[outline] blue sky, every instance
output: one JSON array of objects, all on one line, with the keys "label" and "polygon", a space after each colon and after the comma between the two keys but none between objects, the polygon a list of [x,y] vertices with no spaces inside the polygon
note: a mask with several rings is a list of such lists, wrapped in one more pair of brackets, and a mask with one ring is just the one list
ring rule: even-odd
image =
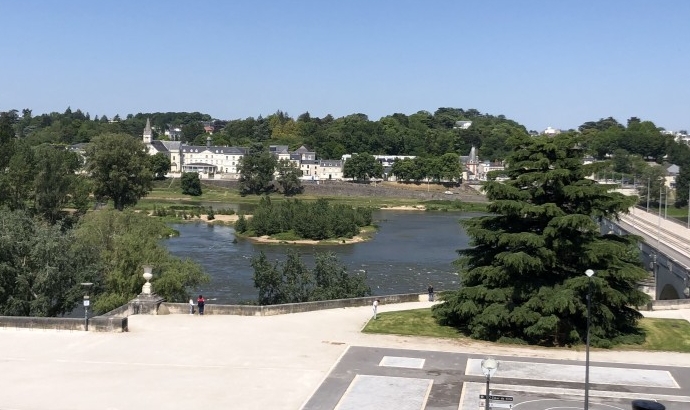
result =
[{"label": "blue sky", "polygon": [[280,109],[295,117],[306,111],[317,117],[366,113],[372,121],[396,112],[407,114],[444,107],[469,108],[514,119],[530,129],[574,128],[587,121],[612,116],[623,123],[633,115],[671,130],[690,129],[690,1],[587,0],[365,1],[268,0],[220,1],[102,1],[0,0],[0,110],[31,108],[34,114],[78,108],[94,116],[163,111],[200,111],[225,120],[270,114]]}]

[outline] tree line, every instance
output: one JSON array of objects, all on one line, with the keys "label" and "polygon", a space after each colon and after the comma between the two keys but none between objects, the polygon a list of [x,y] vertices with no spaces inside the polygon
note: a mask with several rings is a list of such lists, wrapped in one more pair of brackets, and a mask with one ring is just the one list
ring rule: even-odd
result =
[{"label": "tree line", "polygon": [[[270,115],[230,120],[213,120],[208,114],[180,112],[127,114],[125,118],[100,116],[92,117],[78,109],[73,111],[69,106],[62,114],[56,112],[34,116],[30,109],[8,111],[7,115],[12,118],[11,125],[16,135],[32,147],[43,143],[64,145],[89,142],[98,135],[109,133],[123,133],[139,138],[148,117],[153,125],[155,138],[165,139],[164,131],[169,125],[182,128],[182,141],[188,144],[204,145],[207,137],[201,122],[213,124],[216,131],[210,136],[214,145],[253,147],[255,143],[264,149],[269,145],[287,145],[293,149],[305,145],[317,153],[319,159],[340,159],[344,154],[363,153],[394,155],[410,155],[428,158],[439,158],[446,154],[467,155],[473,145],[477,147],[479,157],[484,160],[497,161],[505,160],[510,150],[507,144],[509,138],[534,134],[519,123],[502,115],[492,115],[473,109],[442,107],[433,112],[419,111],[410,115],[395,113],[374,121],[359,113],[336,118],[330,115],[320,118],[305,112],[295,118],[280,110]],[[654,171],[632,169],[628,166],[621,166],[627,156],[658,163],[674,163],[680,167],[675,206],[686,206],[690,181],[690,153],[686,144],[679,143],[652,122],[633,117],[624,125],[609,117],[583,123],[577,130],[583,137],[581,142],[587,153],[600,160],[620,159],[608,171],[629,174],[633,177],[652,180]],[[254,175],[243,182],[242,192],[246,194],[281,188],[272,185],[249,171],[261,165],[252,164],[242,175]],[[299,193],[299,187],[292,189],[300,173],[288,170],[285,179],[288,194]],[[399,169],[404,180],[420,180],[419,172],[404,169]],[[457,121],[473,121],[468,129],[454,127]],[[438,167],[420,179],[438,179]],[[347,174],[356,179],[362,179],[362,172],[348,170]],[[650,197],[656,197],[662,183],[655,183]],[[371,175],[381,175],[376,169],[372,169]]]},{"label": "tree line", "polygon": [[258,302],[261,305],[292,303],[349,298],[362,297],[371,295],[371,289],[366,283],[366,274],[350,274],[345,266],[341,264],[334,252],[316,253],[315,258],[315,265],[313,269],[309,269],[302,260],[300,255],[297,251],[290,249],[287,254],[286,259],[283,263],[277,262],[271,263],[262,251],[252,259],[251,264],[254,270],[253,278],[255,286],[259,291]]}]

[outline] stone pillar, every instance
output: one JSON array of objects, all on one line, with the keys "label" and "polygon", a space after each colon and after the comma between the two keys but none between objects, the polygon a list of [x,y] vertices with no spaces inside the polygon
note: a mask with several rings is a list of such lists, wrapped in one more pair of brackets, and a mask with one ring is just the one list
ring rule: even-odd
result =
[{"label": "stone pillar", "polygon": [[134,299],[129,302],[130,308],[132,314],[144,314],[157,315],[160,305],[165,299],[157,295],[153,294],[145,295],[147,294],[140,294]]}]

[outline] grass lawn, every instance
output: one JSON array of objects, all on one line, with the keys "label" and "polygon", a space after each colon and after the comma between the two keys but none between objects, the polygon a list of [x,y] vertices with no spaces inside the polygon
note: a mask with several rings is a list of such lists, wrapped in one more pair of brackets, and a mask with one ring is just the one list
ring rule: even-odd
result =
[{"label": "grass lawn", "polygon": [[690,352],[690,323],[681,319],[666,319],[644,318],[640,323],[646,337],[645,343],[641,345],[628,345],[618,346],[618,348],[625,349],[655,351],[659,351]]},{"label": "grass lawn", "polygon": [[[420,336],[461,339],[465,337],[452,328],[438,325],[431,316],[431,308],[404,311],[379,313],[377,320],[370,320],[362,331],[366,333],[393,334],[411,336]],[[669,351],[690,353],[690,323],[680,319],[661,319],[643,318],[640,323],[646,335],[646,342],[640,345],[623,345],[615,346],[614,349],[624,350]]]},{"label": "grass lawn", "polygon": [[[181,193],[180,180],[174,180],[154,181],[153,190],[137,204],[136,209],[152,209],[154,205],[159,206],[164,206],[172,204],[197,204],[201,202],[211,202],[245,204],[258,204],[262,196],[254,195],[240,196],[238,190],[203,184],[202,180],[202,195],[198,196],[185,195]],[[272,201],[281,201],[289,199],[298,199],[304,201],[314,201],[320,198],[324,198],[330,202],[348,205],[355,207],[362,207],[385,208],[399,206],[414,206],[423,205],[432,210],[443,211],[465,211],[486,212],[487,203],[481,202],[477,203],[445,200],[428,201],[406,198],[397,198],[370,196],[321,196],[304,194],[293,197],[286,197],[276,192],[270,195]]]}]

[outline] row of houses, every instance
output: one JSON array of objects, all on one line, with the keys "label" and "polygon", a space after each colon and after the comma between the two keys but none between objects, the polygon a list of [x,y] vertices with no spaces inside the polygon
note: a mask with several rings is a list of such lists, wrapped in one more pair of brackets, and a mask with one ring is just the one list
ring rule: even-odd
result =
[{"label": "row of houses", "polygon": [[[197,172],[201,178],[212,179],[224,179],[237,180],[240,176],[238,168],[240,159],[247,153],[247,149],[241,147],[211,146],[211,137],[207,136],[207,142],[205,146],[184,145],[178,140],[154,140],[150,122],[148,118],[142,137],[150,155],[162,153],[168,156],[171,162],[170,174],[178,175],[184,172]],[[269,147],[269,152],[279,160],[287,159],[301,170],[303,180],[344,180],[343,165],[352,155],[348,154],[343,155],[341,159],[316,159],[316,153],[303,146],[294,151],[290,151],[288,146],[274,145]],[[489,171],[504,169],[503,163],[499,163],[479,160],[475,147],[471,148],[470,155],[461,157],[464,167],[463,180],[476,181],[486,180]],[[384,179],[394,180],[391,169],[395,161],[403,159],[414,159],[416,156],[404,155],[373,155],[384,167]]]},{"label": "row of houses", "polygon": [[[178,175],[184,172],[197,172],[201,178],[212,179],[226,179],[235,180],[241,176],[238,169],[240,160],[247,152],[246,148],[238,147],[216,146],[211,145],[211,136],[207,137],[206,146],[184,145],[179,140],[175,141],[154,140],[150,120],[147,120],[142,137],[150,155],[162,153],[169,157],[171,164],[170,174]],[[316,160],[316,153],[303,146],[291,153],[288,146],[275,146],[269,147],[270,152],[279,160],[286,159],[292,162],[302,171],[303,179],[317,180],[326,179],[343,179],[343,160]]]}]

